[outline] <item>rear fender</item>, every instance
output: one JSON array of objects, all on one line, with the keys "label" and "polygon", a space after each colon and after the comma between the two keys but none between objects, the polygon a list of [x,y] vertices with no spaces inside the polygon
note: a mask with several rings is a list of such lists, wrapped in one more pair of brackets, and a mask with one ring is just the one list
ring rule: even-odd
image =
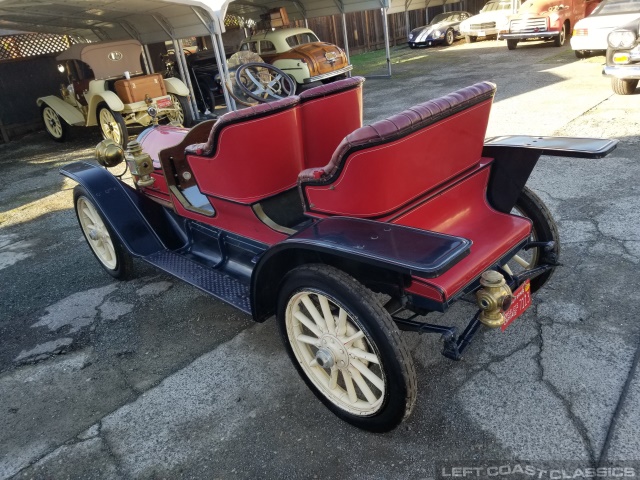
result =
[{"label": "rear fender", "polygon": [[181,80],[176,78],[171,77],[169,78],[165,78],[164,81],[167,93],[172,93],[179,96],[188,96],[190,92],[185,84]]},{"label": "rear fender", "polygon": [[97,109],[100,104],[105,103],[113,112],[121,112],[124,108],[124,104],[114,92],[108,91],[104,91],[99,94],[91,97],[89,104],[87,120],[87,126],[94,126],[98,124],[97,119]]},{"label": "rear fender", "polygon": [[83,162],[76,162],[61,168],[60,173],[74,180],[84,187],[94,203],[122,244],[133,256],[144,257],[164,249],[163,243],[156,233],[150,222],[155,219],[160,219],[163,215],[161,206],[151,201],[132,188],[117,179],[105,169]]},{"label": "rear fender", "polygon": [[52,95],[52,96],[41,97],[37,99],[37,105],[40,107],[45,104],[52,108],[64,121],[70,125],[76,125],[81,126],[85,125],[85,118],[81,111],[71,105],[60,98]]}]

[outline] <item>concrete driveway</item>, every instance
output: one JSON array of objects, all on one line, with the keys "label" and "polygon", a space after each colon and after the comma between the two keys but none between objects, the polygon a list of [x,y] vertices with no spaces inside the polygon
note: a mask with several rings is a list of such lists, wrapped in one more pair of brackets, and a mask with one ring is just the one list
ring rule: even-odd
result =
[{"label": "concrete driveway", "polygon": [[[316,400],[298,377],[281,346],[274,321],[255,325],[250,318],[182,283],[137,262],[137,280],[117,282],[101,270],[84,241],[72,209],[72,184],[57,173],[58,166],[91,156],[100,135],[93,129],[76,129],[69,143],[55,144],[41,132],[0,147],[0,331],[0,478],[429,478],[449,476],[515,478],[526,465],[537,478],[556,478],[561,468],[570,476],[640,476],[640,374],[637,370],[639,337],[640,192],[639,187],[640,95],[613,96],[608,80],[600,76],[602,57],[577,61],[570,49],[531,43],[509,52],[503,42],[490,41],[421,50],[393,49],[393,79],[370,79],[365,84],[365,121],[370,122],[483,79],[499,85],[487,136],[518,133],[619,138],[618,150],[602,161],[543,157],[529,183],[554,212],[562,240],[561,267],[534,300],[534,306],[506,332],[486,331],[473,343],[462,363],[442,358],[438,336],[404,334],[416,359],[419,393],[413,415],[396,430],[383,436],[359,431],[338,420]],[[474,312],[471,305],[459,304],[447,312],[445,321],[463,326]],[[360,68],[362,73],[379,73],[374,57]]]}]

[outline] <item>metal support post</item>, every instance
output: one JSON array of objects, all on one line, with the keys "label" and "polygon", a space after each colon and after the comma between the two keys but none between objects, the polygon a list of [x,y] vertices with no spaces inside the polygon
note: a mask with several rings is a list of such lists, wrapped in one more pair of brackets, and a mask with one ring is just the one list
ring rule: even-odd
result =
[{"label": "metal support post", "polygon": [[383,7],[381,10],[383,18],[383,26],[385,41],[385,46],[387,66],[388,76],[391,77],[391,67],[390,50],[389,39],[388,16],[388,7]]},{"label": "metal support post", "polygon": [[[350,57],[349,48],[348,35],[346,23],[346,15],[343,10],[342,15],[343,39],[344,39],[345,52],[347,59],[347,64],[350,64]],[[350,71],[347,76],[351,76]]]},{"label": "metal support post", "polygon": [[146,63],[148,67],[148,73],[155,73],[152,60],[151,57],[148,47],[149,46],[145,44],[143,47],[144,52],[144,56],[146,59]]},{"label": "metal support post", "polygon": [[[188,69],[188,65],[186,61],[186,57],[184,53],[184,48],[183,44],[182,39],[178,39],[177,41],[179,48],[179,58],[182,63],[185,74],[185,83],[191,93],[190,98],[189,98],[193,111],[192,113],[197,113],[198,109],[196,99],[195,92]],[[199,114],[192,117],[195,119],[199,118]]]}]

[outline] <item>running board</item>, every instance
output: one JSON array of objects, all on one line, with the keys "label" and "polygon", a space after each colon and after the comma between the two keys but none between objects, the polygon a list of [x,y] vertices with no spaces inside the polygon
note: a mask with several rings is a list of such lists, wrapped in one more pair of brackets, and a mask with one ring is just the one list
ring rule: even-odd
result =
[{"label": "running board", "polygon": [[163,250],[142,258],[143,260],[168,273],[233,306],[248,314],[252,314],[250,302],[250,287],[221,271],[208,267],[181,255],[168,250]]}]

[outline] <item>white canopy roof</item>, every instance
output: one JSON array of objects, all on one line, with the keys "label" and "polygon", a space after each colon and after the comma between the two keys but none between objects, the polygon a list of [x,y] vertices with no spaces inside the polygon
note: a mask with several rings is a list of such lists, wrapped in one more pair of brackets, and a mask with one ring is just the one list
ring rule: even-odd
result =
[{"label": "white canopy roof", "polygon": [[174,38],[208,35],[209,31],[202,22],[201,17],[216,31],[223,30],[223,19],[227,12],[255,19],[271,8],[286,7],[289,17],[295,19],[316,17],[346,12],[380,9],[385,1],[390,13],[456,2],[460,0],[101,0],[0,0],[0,30],[14,30],[74,35],[94,41],[101,40],[116,40],[134,38],[144,44],[160,42]]}]

